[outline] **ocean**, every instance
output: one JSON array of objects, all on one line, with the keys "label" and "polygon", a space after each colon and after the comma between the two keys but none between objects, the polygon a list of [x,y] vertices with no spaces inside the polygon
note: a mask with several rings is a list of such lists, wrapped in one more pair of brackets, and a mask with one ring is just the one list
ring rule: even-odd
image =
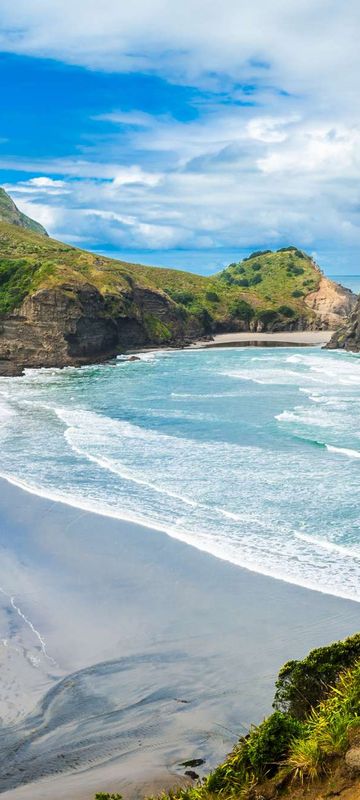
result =
[{"label": "ocean", "polygon": [[360,500],[358,491],[360,475],[360,357],[346,352],[324,351],[317,347],[289,348],[230,347],[222,349],[144,352],[132,363],[122,356],[105,365],[57,370],[28,370],[23,378],[0,379],[0,473],[6,479],[34,493],[112,517],[139,522],[236,565],[304,587],[360,602]]}]

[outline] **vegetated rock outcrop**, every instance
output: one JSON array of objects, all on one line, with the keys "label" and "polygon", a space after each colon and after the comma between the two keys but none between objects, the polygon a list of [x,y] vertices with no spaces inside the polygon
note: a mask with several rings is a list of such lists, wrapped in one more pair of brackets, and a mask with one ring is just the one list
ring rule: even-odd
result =
[{"label": "vegetated rock outcrop", "polygon": [[[279,672],[273,706],[275,711],[258,726],[253,726],[245,737],[241,737],[226,760],[201,780],[161,795],[161,800],[228,800],[235,797],[244,800],[321,800],[337,797],[341,800],[360,800],[360,633],[346,639],[312,651],[301,661],[289,661]],[[102,800],[112,800],[106,793],[95,796]]]},{"label": "vegetated rock outcrop", "polygon": [[206,277],[187,272],[126,263],[83,251],[52,239],[21,224],[1,221],[0,206],[0,375],[18,375],[27,367],[61,367],[102,361],[130,348],[149,346],[182,346],[217,332],[329,329],[340,324],[356,303],[355,295],[324,277],[310,257],[292,246],[276,252],[256,253],[214,276]]},{"label": "vegetated rock outcrop", "polygon": [[360,297],[354,309],[345,323],[334,334],[327,346],[330,349],[335,349],[339,348],[355,352],[360,352]]},{"label": "vegetated rock outcrop", "polygon": [[7,222],[32,231],[41,235],[48,235],[45,229],[42,225],[21,212],[17,207],[12,199],[2,187],[0,187],[0,220]]}]

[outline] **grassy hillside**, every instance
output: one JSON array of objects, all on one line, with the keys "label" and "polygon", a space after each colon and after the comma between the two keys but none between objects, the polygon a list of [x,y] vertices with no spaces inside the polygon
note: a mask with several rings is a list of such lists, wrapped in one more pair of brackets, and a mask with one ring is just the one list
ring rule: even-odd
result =
[{"label": "grassy hillside", "polygon": [[[320,800],[326,797],[345,797],[354,800],[360,796],[360,633],[344,641],[314,650],[302,661],[291,661],[283,667],[278,678],[274,705],[276,711],[259,726],[252,728],[247,736],[240,739],[229,756],[208,777],[194,785],[162,795],[161,800],[223,800],[234,798],[241,800],[270,800],[277,798]],[[98,800],[110,800],[121,795],[98,794]],[[357,770],[348,766],[358,764]]]},{"label": "grassy hillside", "polygon": [[135,286],[151,288],[163,291],[177,304],[184,314],[204,317],[208,322],[209,329],[223,328],[229,330],[262,322],[267,327],[274,324],[284,327],[300,318],[311,319],[313,314],[304,304],[304,295],[318,286],[320,274],[309,257],[294,249],[252,257],[238,264],[232,265],[217,276],[207,277],[177,270],[143,266],[115,260],[81,250],[17,226],[0,221],[0,314],[9,313],[19,306],[25,297],[40,288],[49,288],[65,284],[92,283],[105,295],[123,295]]},{"label": "grassy hillside", "polygon": [[304,312],[304,298],[310,293],[317,290],[321,279],[321,273],[311,258],[302,251],[292,246],[273,252],[269,250],[255,252],[242,261],[232,264],[218,275],[220,281],[231,287],[238,286],[244,293],[244,297],[251,295],[255,292],[261,303],[266,304],[269,319],[273,313],[281,313],[285,316],[301,316]]},{"label": "grassy hillside", "polygon": [[21,212],[17,207],[9,195],[5,191],[4,189],[0,187],[0,220],[6,222],[13,224],[42,235],[47,235],[47,233],[41,224],[33,220]]}]

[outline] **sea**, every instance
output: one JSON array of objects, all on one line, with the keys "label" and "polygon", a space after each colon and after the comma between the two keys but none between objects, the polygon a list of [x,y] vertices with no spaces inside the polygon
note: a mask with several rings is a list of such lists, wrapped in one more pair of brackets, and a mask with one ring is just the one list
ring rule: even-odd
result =
[{"label": "sea", "polygon": [[136,362],[122,355],[107,364],[77,368],[27,370],[23,377],[0,380],[0,476],[35,494],[119,519],[135,521],[241,567],[297,585],[360,602],[360,356],[342,351],[329,351],[316,347],[252,347],[248,346],[193,350],[159,350],[140,353]]}]

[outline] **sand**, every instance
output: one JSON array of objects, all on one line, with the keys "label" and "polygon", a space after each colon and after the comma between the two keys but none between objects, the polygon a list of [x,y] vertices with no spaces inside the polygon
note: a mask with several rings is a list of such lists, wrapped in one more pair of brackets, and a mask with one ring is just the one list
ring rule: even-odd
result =
[{"label": "sand", "polygon": [[248,332],[219,334],[215,335],[211,341],[198,341],[191,347],[209,347],[259,345],[270,346],[287,345],[291,346],[298,345],[309,346],[322,345],[326,344],[332,337],[334,331],[284,331],[273,333],[252,333]]},{"label": "sand", "polygon": [[0,788],[4,800],[89,800],[97,790],[119,791],[127,798],[141,795],[183,779],[185,770],[180,763],[191,758],[203,758],[205,763],[197,771],[202,776],[225,755],[251,722],[259,722],[271,709],[274,680],[280,666],[287,660],[304,656],[310,649],[359,630],[360,604],[307,590],[242,569],[151,529],[94,514],[37,497],[0,480],[0,573],[1,675]]}]

